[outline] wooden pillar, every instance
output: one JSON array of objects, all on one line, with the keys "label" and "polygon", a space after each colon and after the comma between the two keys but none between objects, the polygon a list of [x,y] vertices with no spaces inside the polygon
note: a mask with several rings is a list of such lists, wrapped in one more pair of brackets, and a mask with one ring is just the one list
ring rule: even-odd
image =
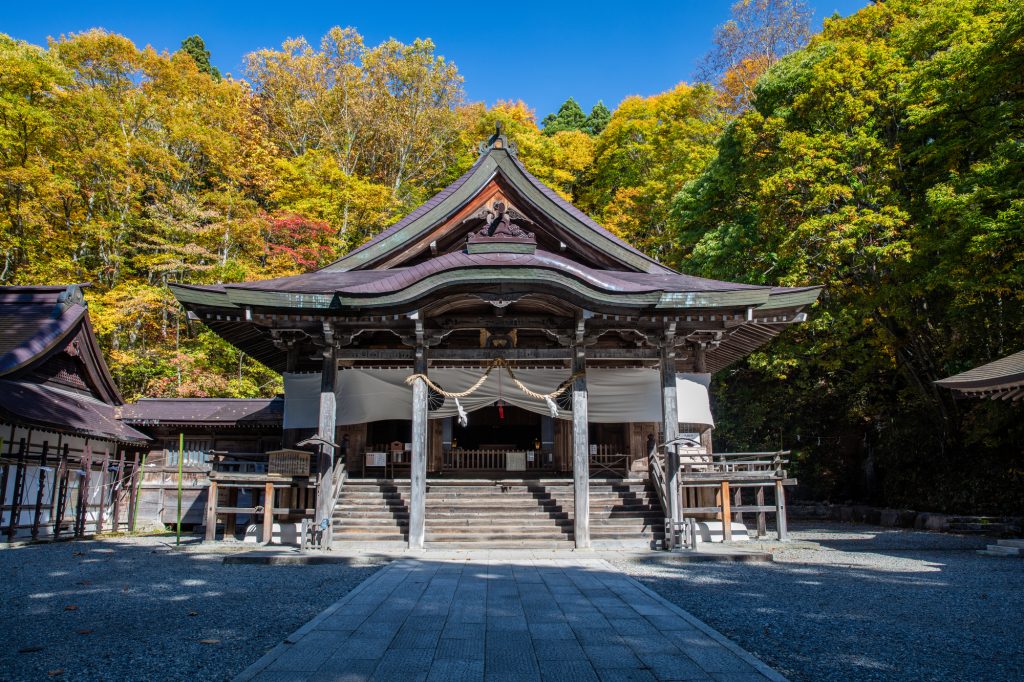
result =
[{"label": "wooden pillar", "polygon": [[321,373],[321,387],[320,391],[318,437],[324,441],[320,446],[318,461],[319,480],[317,494],[315,520],[318,527],[327,522],[322,535],[322,547],[329,547],[331,540],[331,524],[333,497],[332,493],[334,448],[327,443],[335,443],[336,435],[336,400],[335,389],[337,373],[336,349],[331,339],[324,352]]},{"label": "wooden pillar", "polygon": [[[2,466],[2,473],[0,473],[0,528],[3,527],[2,521],[3,515],[3,510],[7,503],[6,494],[9,477],[10,468],[10,464],[6,464]],[[15,427],[12,423],[10,430],[10,435],[7,441],[8,451],[7,455],[9,462],[13,454]]]},{"label": "wooden pillar", "polygon": [[721,498],[723,541],[727,542],[732,540],[732,533],[731,526],[732,522],[730,492],[730,485],[728,481],[721,481]]},{"label": "wooden pillar", "polygon": [[775,480],[776,507],[776,522],[779,540],[787,540],[788,536],[787,528],[786,509],[784,487],[781,480]]},{"label": "wooden pillar", "polygon": [[[237,516],[235,513],[230,513],[225,516],[225,524],[224,539],[233,538],[236,534]],[[228,490],[228,507],[236,508],[238,499],[238,488],[231,486]],[[302,508],[304,509],[304,504]]]},{"label": "wooden pillar", "polygon": [[91,448],[86,441],[86,443],[80,457],[80,465],[82,472],[79,482],[78,497],[78,507],[76,510],[75,536],[80,537],[85,534],[85,528],[87,524],[88,492],[92,455]]},{"label": "wooden pillar", "polygon": [[19,454],[12,494],[11,507],[9,515],[9,522],[7,538],[9,543],[14,541],[20,516],[26,471],[26,463],[27,451],[30,446],[31,438],[31,431],[30,429],[28,444],[25,439],[21,439],[19,447]]},{"label": "wooden pillar", "polygon": [[100,482],[99,507],[97,515],[97,521],[96,532],[99,533],[103,531],[106,506],[107,506],[107,486],[109,475],[109,449],[107,449],[102,460]]},{"label": "wooden pillar", "polygon": [[271,544],[272,540],[274,494],[273,483],[269,481],[265,483],[264,498],[263,525],[262,540],[263,544],[267,545]]},{"label": "wooden pillar", "polygon": [[67,495],[69,484],[70,467],[69,458],[69,444],[65,443],[60,454],[60,459],[54,483],[55,489],[54,499],[55,503],[52,521],[53,525],[53,540],[58,539],[62,531],[64,517],[66,509]]},{"label": "wooden pillar", "polygon": [[121,492],[124,483],[125,457],[125,453],[124,448],[118,446],[119,455],[116,466],[116,472],[114,480],[113,491],[112,530],[117,533],[120,527],[121,513]]},{"label": "wooden pillar", "polygon": [[[675,334],[674,326],[667,331],[663,342],[660,363],[662,394],[662,426],[664,443],[678,438],[678,406],[676,376],[674,339]],[[669,509],[669,516],[673,525],[680,520],[681,514],[679,476],[680,460],[677,446],[666,447],[666,469],[665,474],[667,491],[666,498]]]},{"label": "wooden pillar", "polygon": [[[763,537],[767,534],[766,527],[766,513],[763,511],[758,511],[757,516],[757,537]],[[756,505],[759,507],[763,507],[765,503],[764,488],[763,486],[758,486],[756,493]]]},{"label": "wooden pillar", "polygon": [[[208,489],[208,494],[205,523],[205,542],[213,542],[216,538],[217,504],[218,500],[218,485],[216,480],[211,480]],[[227,536],[227,531],[224,535]]]},{"label": "wooden pillar", "polygon": [[[428,410],[428,387],[424,381],[420,380],[413,383],[412,418],[412,443],[410,483],[409,528],[408,546],[413,549],[423,549],[425,537],[425,511]],[[427,364],[426,349],[421,345],[416,348],[414,373],[427,374]]]},{"label": "wooden pillar", "polygon": [[573,346],[572,372],[574,376],[572,387],[573,423],[573,468],[574,490],[574,531],[575,545],[577,549],[587,549],[591,547],[590,529],[589,478],[588,394],[586,376],[586,360],[583,345]]},{"label": "wooden pillar", "polygon": [[144,472],[141,471],[139,459],[140,457],[139,451],[136,450],[133,455],[132,464],[132,474],[129,480],[129,484],[131,487],[129,495],[128,528],[129,532],[134,532],[136,527],[137,520],[136,515],[137,503],[137,499]]},{"label": "wooden pillar", "polygon": [[31,533],[31,538],[35,541],[38,537],[42,509],[42,502],[45,490],[45,473],[44,468],[47,464],[47,458],[49,447],[49,442],[44,439],[42,447],[37,477],[37,488]]}]

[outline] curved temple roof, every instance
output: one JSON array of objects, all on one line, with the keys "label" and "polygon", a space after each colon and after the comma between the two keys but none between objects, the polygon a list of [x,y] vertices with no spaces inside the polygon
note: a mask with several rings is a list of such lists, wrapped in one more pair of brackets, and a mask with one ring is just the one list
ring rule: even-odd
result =
[{"label": "curved temple roof", "polygon": [[967,395],[1011,400],[1015,401],[1024,397],[1024,350],[1000,359],[935,382],[938,385]]},{"label": "curved temple roof", "polygon": [[[170,285],[174,295],[189,309],[225,339],[272,367],[284,368],[280,340],[272,337],[267,317],[296,315],[311,323],[315,317],[361,318],[410,315],[443,298],[470,297],[506,304],[534,296],[547,297],[586,314],[667,319],[692,313],[695,320],[730,320],[730,340],[723,341],[721,357],[735,360],[761,345],[782,330],[771,327],[800,320],[799,311],[816,301],[821,287],[782,288],[717,281],[679,273],[651,259],[592,220],[527,171],[500,130],[481,149],[481,156],[469,171],[431,199],[354,251],[316,272],[268,280],[216,285]],[[735,328],[760,321],[767,323],[760,330],[739,331]]]},{"label": "curved temple roof", "polygon": [[149,437],[116,420],[115,408],[123,403],[104,360],[91,325],[81,285],[62,286],[22,286],[0,287],[0,411],[16,421],[22,421],[37,426],[126,442],[139,443],[147,441]]}]

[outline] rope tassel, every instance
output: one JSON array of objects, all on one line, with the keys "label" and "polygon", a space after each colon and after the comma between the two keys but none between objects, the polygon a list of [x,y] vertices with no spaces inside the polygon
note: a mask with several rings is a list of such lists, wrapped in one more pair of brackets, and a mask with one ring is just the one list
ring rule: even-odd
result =
[{"label": "rope tassel", "polygon": [[544,399],[549,409],[552,418],[558,418],[559,412],[557,405],[553,399],[549,396],[545,396]]}]

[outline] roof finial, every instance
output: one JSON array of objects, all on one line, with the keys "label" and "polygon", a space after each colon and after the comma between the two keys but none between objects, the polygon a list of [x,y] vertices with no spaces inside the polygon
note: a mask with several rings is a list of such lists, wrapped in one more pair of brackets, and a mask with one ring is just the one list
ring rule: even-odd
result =
[{"label": "roof finial", "polygon": [[479,153],[482,155],[487,153],[493,149],[505,149],[512,156],[517,156],[517,147],[514,142],[510,142],[504,133],[504,124],[501,120],[495,121],[495,133],[485,142],[481,142],[479,146]]}]

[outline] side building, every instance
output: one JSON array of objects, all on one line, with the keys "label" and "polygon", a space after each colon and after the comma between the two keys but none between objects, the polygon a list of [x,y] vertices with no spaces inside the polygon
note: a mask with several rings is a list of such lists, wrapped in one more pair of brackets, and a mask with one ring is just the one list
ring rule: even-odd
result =
[{"label": "side building", "polygon": [[135,481],[141,454],[149,448],[149,436],[118,420],[116,412],[123,402],[102,356],[89,317],[82,285],[0,287],[0,541],[80,536],[109,530],[126,530],[134,524]]},{"label": "side building", "polygon": [[[203,523],[212,470],[248,474],[262,474],[266,472],[268,452],[280,449],[282,444],[283,396],[264,399],[176,398],[149,398],[121,407],[118,413],[123,422],[150,435],[153,441],[146,455],[139,505],[139,522],[151,526],[176,524],[178,517],[177,490],[180,469],[182,482],[181,523],[192,528]],[[234,507],[253,507],[263,489],[236,488],[226,493],[226,501]],[[237,516],[239,532],[252,521],[249,516]]]}]

